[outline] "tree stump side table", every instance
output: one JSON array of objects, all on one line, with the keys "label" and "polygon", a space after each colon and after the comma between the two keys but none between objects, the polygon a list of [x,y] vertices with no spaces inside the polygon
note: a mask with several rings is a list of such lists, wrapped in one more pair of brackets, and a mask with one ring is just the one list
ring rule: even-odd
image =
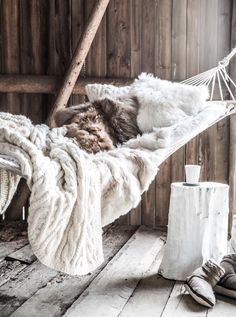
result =
[{"label": "tree stump side table", "polygon": [[209,182],[204,182],[194,187],[190,186],[186,186],[182,183],[172,183],[171,188],[171,193],[169,213],[167,241],[162,262],[160,266],[159,272],[164,278],[179,280],[185,280],[195,269],[203,264],[207,260],[211,258],[219,262],[227,252],[228,221],[229,203],[229,186],[225,184]]}]

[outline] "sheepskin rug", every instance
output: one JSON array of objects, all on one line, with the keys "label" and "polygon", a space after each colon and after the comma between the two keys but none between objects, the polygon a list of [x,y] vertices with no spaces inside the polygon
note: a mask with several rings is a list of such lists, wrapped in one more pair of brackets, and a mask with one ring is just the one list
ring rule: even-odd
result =
[{"label": "sheepskin rug", "polygon": [[138,98],[139,105],[139,109],[137,118],[137,122],[140,130],[143,132],[152,132],[153,127],[158,128],[171,126],[181,121],[185,120],[190,116],[194,116],[204,109],[202,108],[206,107],[205,101],[209,96],[208,88],[205,86],[191,86],[179,83],[174,83],[166,80],[162,80],[150,74],[142,73],[134,82],[131,86],[130,94]]}]

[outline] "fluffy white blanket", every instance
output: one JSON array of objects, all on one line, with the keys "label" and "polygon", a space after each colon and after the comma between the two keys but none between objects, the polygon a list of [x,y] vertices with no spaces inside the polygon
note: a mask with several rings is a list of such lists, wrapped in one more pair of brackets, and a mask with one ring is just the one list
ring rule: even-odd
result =
[{"label": "fluffy white blanket", "polygon": [[208,126],[212,122],[225,114],[226,109],[224,102],[217,105],[212,104],[198,116],[183,124],[168,128],[171,130],[158,129],[149,134],[130,141],[121,147],[112,151],[89,155],[83,151],[71,140],[65,137],[65,128],[50,129],[45,125],[33,125],[30,120],[22,116],[15,116],[5,113],[0,113],[0,154],[6,155],[19,162],[22,174],[26,177],[31,192],[28,222],[29,241],[35,254],[41,262],[50,267],[71,274],[85,274],[97,268],[103,261],[102,234],[102,227],[137,206],[141,198],[141,194],[146,190],[156,174],[160,164],[171,152],[176,145],[184,139],[190,138]]}]

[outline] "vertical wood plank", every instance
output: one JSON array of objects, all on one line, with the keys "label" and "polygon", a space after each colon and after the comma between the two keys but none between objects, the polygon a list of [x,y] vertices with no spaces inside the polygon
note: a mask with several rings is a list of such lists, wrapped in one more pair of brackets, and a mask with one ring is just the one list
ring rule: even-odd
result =
[{"label": "vertical wood plank", "polygon": [[[1,0],[1,15],[0,19],[2,34],[2,48],[1,46],[2,54],[2,72],[8,74],[15,74],[19,73],[20,66],[19,63],[19,5],[18,1],[10,0]],[[16,114],[20,114],[20,98],[18,95],[11,93],[2,96],[2,110],[10,112]]]},{"label": "vertical wood plank", "polygon": [[[157,9],[157,0],[146,0],[142,2],[142,52],[141,61],[142,71],[151,73],[155,73],[155,65],[156,61],[155,54],[156,54],[155,49],[155,30],[156,26],[155,22]],[[150,186],[148,191],[143,194],[142,201],[142,224],[152,227],[155,225],[155,219],[156,197],[156,181],[154,180]]]},{"label": "vertical wood plank", "polygon": [[[200,34],[200,46],[199,67],[199,71],[202,72],[216,65],[217,59],[217,26],[218,4],[218,0],[201,0],[201,6],[200,21],[201,25]],[[200,141],[200,153],[199,163],[202,165],[201,178],[204,181],[213,180],[211,170],[215,164],[214,155],[211,154],[212,148],[211,149],[212,144],[211,135],[214,135],[215,131],[215,127],[211,127],[211,128],[203,132],[200,136],[199,143]],[[209,34],[211,34],[211,39],[209,42]]]},{"label": "vertical wood plank", "polygon": [[[105,14],[102,20],[98,30],[91,46],[90,50],[86,59],[86,74],[87,76],[100,77],[105,77],[106,75],[106,58],[107,60],[106,51],[106,14]],[[85,14],[87,20],[97,0],[93,0],[89,1],[85,1]]]},{"label": "vertical wood plank", "polygon": [[[131,13],[131,1],[121,0],[112,0],[109,4],[107,10],[107,73],[108,77],[125,77],[129,78],[131,75],[131,71],[130,62],[131,56],[130,25],[131,21],[130,17]],[[119,219],[119,223],[129,223],[129,215],[125,215]]]},{"label": "vertical wood plank", "polygon": [[130,16],[131,12],[130,7],[131,2],[123,0],[114,0],[110,2],[107,11],[107,68],[108,76],[111,77],[115,76],[120,77],[130,77],[130,58],[131,54],[130,33]]},{"label": "vertical wood plank", "polygon": [[[59,75],[63,76],[67,67],[70,62],[72,54],[71,41],[71,1],[61,1],[58,0],[54,1],[49,1],[49,22],[48,39],[49,43],[48,66],[47,73],[51,75]],[[50,113],[53,96],[50,96],[48,103],[47,111],[46,116]],[[71,102],[69,100],[69,105]]]},{"label": "vertical wood plank", "polygon": [[[81,35],[83,31],[86,19],[84,14],[85,8],[85,1],[83,0],[71,0],[71,38],[72,54],[75,50]],[[72,100],[72,104],[76,104],[80,103],[84,101],[84,96],[77,95],[73,95],[71,98]],[[84,72],[82,70],[82,76]]]},{"label": "vertical wood plank", "polygon": [[[182,80],[186,78],[187,72],[187,67],[186,63],[187,59],[187,0],[173,0],[172,23],[172,80]],[[185,148],[183,147],[174,154],[171,158],[172,171],[171,172],[171,182],[179,181],[183,181],[184,179]]]},{"label": "vertical wood plank", "polygon": [[155,24],[157,0],[146,0],[142,2],[142,71],[146,72],[155,73]]},{"label": "vertical wood plank", "polygon": [[[200,30],[201,26],[200,21],[200,11],[201,13],[200,1],[188,0],[187,15],[187,76],[188,78],[195,75],[199,73],[199,58],[200,36]],[[200,145],[199,140],[199,136],[197,136],[186,145],[185,150],[185,158],[186,164],[199,164],[200,157],[199,156],[199,147]]]},{"label": "vertical wood plank", "polygon": [[[156,75],[161,78],[166,79],[171,79],[172,75],[172,64],[171,66],[172,58],[171,52],[172,48],[171,46],[172,28],[172,0],[158,0],[156,10],[156,21],[155,25],[156,29],[155,34],[155,63]],[[155,226],[166,226],[168,222],[169,198],[170,194],[171,172],[171,160],[169,157],[161,166],[156,178],[155,207]]]},{"label": "vertical wood plank", "polygon": [[[20,56],[21,74],[45,74],[46,70],[46,62],[47,28],[47,18],[46,14],[47,10],[47,5],[46,1],[34,0],[31,1],[19,0],[20,10],[20,41],[21,45],[20,50]],[[43,105],[46,98],[39,94],[23,94],[21,97],[21,113],[27,115],[35,123],[40,123],[44,121]],[[31,107],[28,105],[34,105]]]},{"label": "vertical wood plank", "polygon": [[[19,2],[12,0],[2,0],[1,3],[0,19],[2,36],[1,38],[2,44],[1,50],[2,52],[2,72],[8,74],[15,74],[19,73],[20,69],[20,55],[19,26]],[[0,110],[10,112],[14,114],[19,114],[21,110],[20,96],[16,94],[11,93],[2,95],[2,106]],[[6,211],[6,216],[8,219],[12,216],[16,219],[20,216],[22,208],[22,203],[19,204],[12,202],[9,207],[10,212]]]},{"label": "vertical wood plank", "polygon": [[[142,26],[142,0],[131,0],[131,61],[130,59],[131,67],[131,77],[137,77],[141,72],[141,58],[142,40],[141,36]],[[137,207],[130,212],[129,216],[130,220],[130,224],[135,225],[140,225],[142,221],[141,218],[141,202]]]}]

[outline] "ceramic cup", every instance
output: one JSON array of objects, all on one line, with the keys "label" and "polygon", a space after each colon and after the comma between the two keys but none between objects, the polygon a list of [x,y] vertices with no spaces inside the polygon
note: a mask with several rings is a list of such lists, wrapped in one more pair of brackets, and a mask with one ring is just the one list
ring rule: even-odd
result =
[{"label": "ceramic cup", "polygon": [[186,182],[188,184],[197,184],[199,183],[200,173],[201,166],[199,165],[185,165]]}]

